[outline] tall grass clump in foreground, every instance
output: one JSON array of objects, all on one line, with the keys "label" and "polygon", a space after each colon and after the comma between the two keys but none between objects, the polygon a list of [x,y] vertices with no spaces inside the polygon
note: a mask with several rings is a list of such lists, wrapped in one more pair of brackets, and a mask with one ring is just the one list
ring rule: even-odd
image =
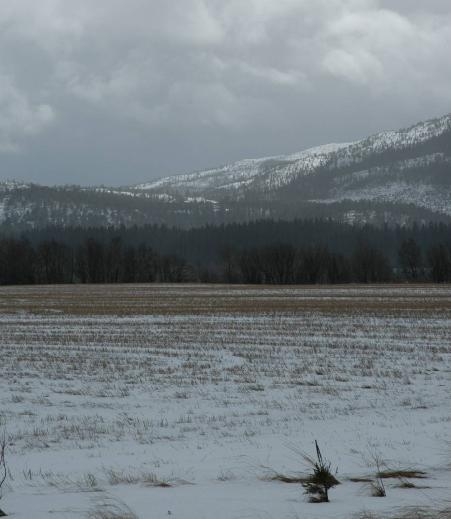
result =
[{"label": "tall grass clump in foreground", "polygon": [[[6,443],[6,433],[2,433],[4,434],[0,440],[0,500],[1,498],[1,489],[6,480],[8,471],[7,470],[7,466],[5,457]],[[7,514],[0,509],[0,517],[5,517]]]},{"label": "tall grass clump in foreground", "polygon": [[305,490],[305,493],[310,495],[309,502],[314,503],[329,502],[329,490],[340,483],[336,478],[331,471],[331,463],[323,458],[323,457],[317,442],[315,439],[316,455],[316,460],[309,456],[303,454],[304,459],[311,465],[313,472],[305,480],[302,484]]},{"label": "tall grass clump in foreground", "polygon": [[385,486],[383,480],[383,474],[382,467],[384,463],[380,456],[375,452],[372,455],[373,460],[373,464],[376,468],[377,472],[376,473],[376,479],[371,482],[371,493],[373,497],[386,497],[386,491]]}]

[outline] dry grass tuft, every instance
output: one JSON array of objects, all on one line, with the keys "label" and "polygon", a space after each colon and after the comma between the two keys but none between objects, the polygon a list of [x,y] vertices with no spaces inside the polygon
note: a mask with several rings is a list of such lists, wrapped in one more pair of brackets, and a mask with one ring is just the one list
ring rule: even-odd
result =
[{"label": "dry grass tuft", "polygon": [[423,471],[417,470],[385,470],[377,473],[377,477],[384,479],[396,478],[399,479],[405,478],[412,479],[427,479],[427,473]]},{"label": "dry grass tuft", "polygon": [[276,481],[284,483],[293,484],[304,484],[309,480],[309,476],[293,475],[288,475],[280,473],[275,473],[264,478],[264,479],[270,481]]},{"label": "dry grass tuft", "polygon": [[117,505],[108,503],[100,505],[93,511],[88,514],[89,519],[139,519],[137,515],[128,507],[124,504]]},{"label": "dry grass tuft", "polygon": [[368,512],[361,512],[360,514],[356,515],[354,519],[451,519],[451,510],[450,508],[443,510],[429,509],[413,507],[405,508],[390,516],[385,516]]},{"label": "dry grass tuft", "polygon": [[374,481],[373,478],[367,477],[352,477],[348,480],[354,483],[371,483]]},{"label": "dry grass tuft", "polygon": [[412,507],[412,508],[407,509],[390,519],[451,519],[451,509],[443,510],[442,511],[426,509],[416,508]]},{"label": "dry grass tuft", "polygon": [[109,510],[107,511],[103,510],[99,510],[90,514],[89,517],[91,519],[139,519],[135,514],[131,514],[127,512],[118,511],[118,512],[113,511]]},{"label": "dry grass tuft", "polygon": [[108,479],[109,484],[114,485],[129,484],[127,485],[143,484],[146,486],[165,488],[169,488],[173,486],[169,481],[159,478],[154,472],[131,472],[131,471],[109,468],[107,469],[103,469]]},{"label": "dry grass tuft", "polygon": [[398,488],[406,489],[421,488],[428,488],[426,487],[418,487],[415,483],[408,481],[402,481],[397,485],[395,486]]},{"label": "dry grass tuft", "polygon": [[371,495],[374,497],[386,497],[386,491],[382,479],[379,478],[374,481],[373,480],[370,484],[371,490]]},{"label": "dry grass tuft", "polygon": [[154,473],[148,473],[144,475],[143,482],[146,486],[165,488],[169,488],[173,486],[172,484],[167,481],[159,479]]}]

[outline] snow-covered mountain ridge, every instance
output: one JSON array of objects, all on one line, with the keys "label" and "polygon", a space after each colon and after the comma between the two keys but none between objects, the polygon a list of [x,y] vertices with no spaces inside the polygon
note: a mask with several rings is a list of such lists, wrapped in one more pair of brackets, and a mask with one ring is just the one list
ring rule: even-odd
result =
[{"label": "snow-covered mountain ridge", "polygon": [[235,190],[247,185],[254,179],[272,167],[276,169],[279,164],[287,170],[293,172],[294,168],[289,167],[294,164],[305,173],[309,173],[327,162],[328,157],[340,149],[350,146],[350,143],[336,144],[334,143],[309,149],[289,155],[272,156],[254,159],[245,159],[217,168],[196,172],[168,177],[151,182],[137,185],[134,189],[143,190],[158,190],[166,188],[183,189],[189,192],[211,188],[226,189],[230,188]]},{"label": "snow-covered mountain ridge", "polygon": [[262,218],[309,218],[326,217],[344,221],[405,224],[414,221],[451,220],[451,114],[419,123],[403,130],[382,132],[355,142],[319,146],[292,154],[242,160],[216,168],[169,177],[133,186],[115,187],[44,186],[11,180],[0,183],[0,225],[13,229],[59,225],[66,226],[139,225],[151,223],[187,226],[252,220]]},{"label": "snow-covered mountain ridge", "polygon": [[336,143],[319,146],[288,155],[273,156],[255,159],[246,159],[213,169],[168,177],[135,186],[135,189],[140,190],[186,194],[201,194],[212,191],[222,197],[225,192],[235,193],[241,189],[248,191],[253,188],[260,191],[272,190],[289,184],[299,177],[311,174],[323,167],[339,168],[355,164],[372,155],[383,153],[388,150],[401,151],[421,144],[451,131],[451,114],[439,118],[422,122],[403,130],[382,132],[359,141],[348,143]]}]

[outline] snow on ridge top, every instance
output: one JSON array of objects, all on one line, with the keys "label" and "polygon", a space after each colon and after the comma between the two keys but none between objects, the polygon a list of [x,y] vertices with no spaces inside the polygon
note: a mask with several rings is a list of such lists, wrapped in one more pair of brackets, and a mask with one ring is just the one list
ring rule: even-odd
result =
[{"label": "snow on ridge top", "polygon": [[309,156],[322,155],[333,153],[341,149],[355,144],[355,142],[348,142],[346,143],[332,143],[311,147],[298,152],[287,154],[268,156],[258,158],[242,159],[233,163],[228,166],[223,166],[226,167],[248,165],[265,162],[273,160],[282,161],[295,161]]},{"label": "snow on ridge top", "polygon": [[285,155],[266,156],[261,158],[243,159],[220,167],[162,178],[155,181],[134,186],[138,190],[151,190],[161,188],[179,189],[189,192],[199,192],[205,189],[223,189],[245,187],[261,177],[266,187],[276,188],[291,181],[295,176],[311,174],[326,164],[336,153],[338,165],[349,164],[369,154],[382,151],[388,148],[403,148],[413,144],[424,142],[451,129],[451,113],[442,117],[415,124],[409,128],[396,131],[385,131],[358,141],[343,143],[332,143],[309,148],[299,152]]},{"label": "snow on ridge top", "polygon": [[354,142],[340,143],[331,143],[314,147],[298,152],[288,155],[279,157],[280,159],[284,158],[286,160],[297,160],[302,159],[308,156],[328,155],[329,154],[334,153],[344,148],[350,147],[360,141],[352,141]]},{"label": "snow on ridge top", "polygon": [[418,123],[408,128],[396,131],[389,131],[381,132],[372,136],[367,139],[359,142],[367,142],[377,151],[388,146],[406,146],[423,142],[440,135],[446,131],[451,129],[451,113],[440,118]]},{"label": "snow on ridge top", "polygon": [[149,190],[161,187],[179,186],[185,184],[195,183],[197,187],[208,187],[223,174],[226,184],[232,183],[235,187],[240,181],[245,181],[257,176],[260,172],[260,166],[270,161],[291,162],[301,161],[307,159],[313,159],[305,164],[305,169],[314,169],[317,162],[315,158],[322,162],[329,155],[341,149],[348,147],[356,143],[352,142],[350,143],[333,143],[317,146],[287,155],[277,155],[258,158],[248,158],[215,168],[185,174],[181,174],[162,178],[155,181],[134,186],[134,189]]}]

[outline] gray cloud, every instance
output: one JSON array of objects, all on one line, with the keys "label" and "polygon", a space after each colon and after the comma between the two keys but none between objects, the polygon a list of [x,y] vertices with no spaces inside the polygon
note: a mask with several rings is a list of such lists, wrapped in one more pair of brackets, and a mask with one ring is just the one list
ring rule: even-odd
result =
[{"label": "gray cloud", "polygon": [[0,152],[13,152],[18,150],[18,141],[26,137],[36,135],[54,120],[54,113],[50,105],[44,104],[37,104],[33,105],[28,98],[26,93],[17,88],[10,76],[0,76]]},{"label": "gray cloud", "polygon": [[451,77],[448,54],[451,43],[451,7],[447,1],[375,0],[186,0],[179,2],[168,0],[39,0],[6,0],[0,4],[0,155],[3,165],[1,177],[19,177],[44,182],[95,182],[122,184],[186,170],[196,169],[243,157],[295,151],[318,143],[351,139],[388,127],[395,127],[450,111]]}]

